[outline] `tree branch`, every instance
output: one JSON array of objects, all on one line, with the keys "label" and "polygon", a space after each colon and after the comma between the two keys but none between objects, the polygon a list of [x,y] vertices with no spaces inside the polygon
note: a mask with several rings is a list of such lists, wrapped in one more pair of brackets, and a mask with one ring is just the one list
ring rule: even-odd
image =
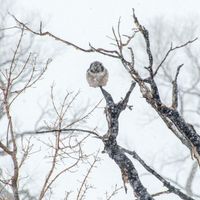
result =
[{"label": "tree branch", "polygon": [[132,155],[132,157],[138,161],[139,161],[140,164],[149,172],[153,175],[159,180],[161,181],[166,188],[168,188],[168,192],[173,193],[179,196],[181,199],[186,200],[194,200],[194,199],[181,192],[179,189],[171,185],[170,182],[167,181],[160,175],[154,170],[145,163],[135,151],[131,151],[121,147],[122,150],[127,153],[131,155]]},{"label": "tree branch", "polygon": [[162,60],[161,61],[159,65],[157,67],[154,73],[154,76],[156,76],[156,75],[163,64],[168,57],[170,53],[180,48],[182,48],[194,42],[199,38],[197,37],[192,40],[190,40],[186,42],[185,43],[178,46],[173,47],[172,42],[169,49]]},{"label": "tree branch", "polygon": [[107,133],[103,136],[102,140],[104,144],[104,152],[108,153],[109,157],[113,159],[120,169],[122,174],[122,179],[124,183],[125,190],[126,192],[126,188],[125,184],[128,182],[131,186],[135,195],[138,199],[145,200],[153,200],[153,197],[148,193],[146,189],[141,182],[136,169],[130,159],[126,156],[117,143],[116,139],[118,135],[118,119],[121,112],[126,108],[130,94],[135,86],[135,82],[132,82],[131,86],[123,100],[117,104],[115,104],[113,100],[111,95],[105,90],[101,87],[100,87],[103,94],[106,100],[106,112],[105,112],[107,120],[108,125],[108,129]]},{"label": "tree branch", "polygon": [[177,109],[178,105],[178,91],[177,80],[180,70],[183,65],[184,64],[182,64],[178,66],[174,80],[172,82],[173,86],[172,91],[172,108]]}]

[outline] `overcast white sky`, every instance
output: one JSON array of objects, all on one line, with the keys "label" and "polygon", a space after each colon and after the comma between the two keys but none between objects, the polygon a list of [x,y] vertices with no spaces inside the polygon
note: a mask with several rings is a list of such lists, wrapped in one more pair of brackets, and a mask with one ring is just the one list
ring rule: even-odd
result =
[{"label": "overcast white sky", "polygon": [[[24,22],[28,21],[30,26],[32,20],[34,23],[33,28],[39,27],[40,19],[45,25],[45,29],[64,39],[74,42],[82,47],[87,48],[90,41],[95,46],[107,47],[110,42],[106,36],[111,34],[111,30],[112,26],[116,26],[120,15],[122,18],[122,29],[126,32],[130,32],[132,21],[131,16],[132,12],[131,8],[135,8],[137,16],[143,24],[147,25],[156,17],[161,16],[173,23],[175,17],[184,18],[199,14],[200,4],[199,0],[132,0],[54,0],[13,0],[15,6],[11,8],[11,12]],[[55,81],[56,89],[60,96],[64,95],[66,90],[70,90],[81,91],[80,97],[84,105],[89,99],[91,104],[96,102],[101,98],[101,94],[97,89],[89,88],[85,80],[85,72],[91,62],[95,60],[99,60],[103,62],[110,72],[110,79],[107,87],[118,101],[123,96],[130,84],[130,79],[118,62],[106,57],[101,56],[97,54],[85,54],[52,40],[48,40],[48,47],[51,52],[56,52],[56,56],[49,68],[47,75],[40,85],[31,91],[33,101],[29,100],[30,92],[20,100],[18,108],[23,101],[24,110],[20,110],[20,115],[15,114],[25,129],[30,129],[30,124],[32,120],[37,114],[33,112],[27,112],[28,108],[32,107],[34,111],[39,111],[37,102],[41,100],[41,104],[45,104],[50,90],[50,85]],[[134,106],[133,112],[125,111],[120,119],[120,128],[119,143],[131,149],[135,149],[149,164],[159,169],[160,165],[159,161],[163,160],[163,153],[168,157],[172,157],[176,154],[181,157],[186,154],[185,149],[173,136],[158,119],[147,125],[140,120],[144,118],[145,110],[150,110],[139,94],[134,97],[134,91],[131,100]],[[103,154],[103,160],[97,171],[94,171],[94,179],[91,178],[97,189],[88,199],[102,199],[102,192],[116,184],[122,185],[121,179],[117,167]],[[101,121],[94,113],[90,122],[92,128],[97,126],[102,130],[106,130],[105,125],[105,120]],[[131,188],[126,196],[122,193],[121,196],[115,198],[116,200],[125,199],[132,199]],[[156,179],[148,179],[144,177],[145,183],[147,187]],[[163,190],[156,185],[151,188],[154,192]],[[142,138],[147,138],[150,146],[146,146]],[[20,121],[19,117],[23,114],[27,121]],[[140,172],[145,172],[135,163]],[[94,142],[93,147],[102,146]],[[62,199],[58,192],[56,199]],[[108,184],[103,183],[106,176]],[[170,150],[174,148],[176,150],[175,154]],[[162,154],[155,154],[162,149]],[[57,191],[63,189],[61,186]],[[173,200],[178,199],[174,196]],[[168,198],[162,197],[163,200]],[[176,172],[180,169],[175,169]]]}]

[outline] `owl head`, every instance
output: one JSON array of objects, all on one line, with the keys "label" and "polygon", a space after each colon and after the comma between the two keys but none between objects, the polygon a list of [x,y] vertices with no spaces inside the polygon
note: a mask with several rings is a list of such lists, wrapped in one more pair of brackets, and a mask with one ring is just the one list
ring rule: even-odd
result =
[{"label": "owl head", "polygon": [[90,72],[95,73],[103,72],[104,70],[103,64],[102,63],[98,61],[94,61],[94,62],[90,64],[90,69],[89,67]]}]

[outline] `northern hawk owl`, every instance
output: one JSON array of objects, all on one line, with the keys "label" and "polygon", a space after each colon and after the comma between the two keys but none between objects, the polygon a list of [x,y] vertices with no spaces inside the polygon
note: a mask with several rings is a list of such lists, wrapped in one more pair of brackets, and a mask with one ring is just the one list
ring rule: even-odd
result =
[{"label": "northern hawk owl", "polygon": [[96,61],[92,63],[91,64],[88,70],[87,69],[86,78],[88,82],[90,87],[94,87],[97,88],[95,87],[105,86],[107,84],[108,78],[108,70],[104,67],[102,63],[98,61]]}]

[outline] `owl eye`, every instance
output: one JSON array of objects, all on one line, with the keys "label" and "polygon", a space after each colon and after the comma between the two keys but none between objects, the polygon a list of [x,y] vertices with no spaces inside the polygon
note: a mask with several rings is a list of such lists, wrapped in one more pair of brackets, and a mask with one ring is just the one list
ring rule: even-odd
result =
[{"label": "owl eye", "polygon": [[90,71],[93,73],[97,72],[96,71],[96,66],[95,65],[91,65],[90,67]]},{"label": "owl eye", "polygon": [[94,73],[96,71],[92,68],[91,67],[90,72]]}]

